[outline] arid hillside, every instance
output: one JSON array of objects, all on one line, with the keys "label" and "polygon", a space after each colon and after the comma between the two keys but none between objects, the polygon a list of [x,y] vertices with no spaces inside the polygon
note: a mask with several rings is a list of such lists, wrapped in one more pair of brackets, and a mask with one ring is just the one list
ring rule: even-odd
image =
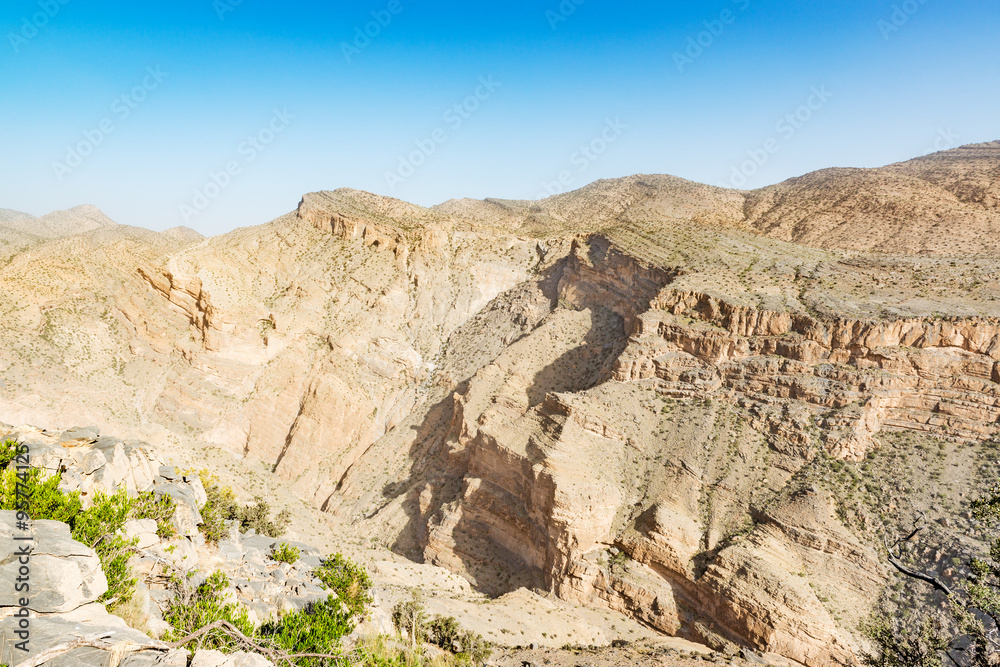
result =
[{"label": "arid hillside", "polygon": [[993,478],[1000,413],[1000,143],[966,147],[879,169],[830,169],[753,192],[718,189],[667,176],[641,175],[601,182],[541,201],[456,200],[428,209],[352,189],[306,194],[294,211],[269,223],[204,240],[188,229],[157,233],[112,224],[86,207],[52,222],[0,211],[0,370],[0,422],[69,426],[88,422],[120,432],[169,432],[193,448],[218,447],[274,471],[297,496],[409,560],[444,567],[497,599],[528,588],[580,606],[620,612],[658,632],[701,642],[721,651],[751,648],[811,666],[854,664],[864,646],[856,628],[880,597],[910,605],[881,553],[882,536],[895,534],[921,510],[934,521],[908,556],[941,566],[979,545],[966,505]]}]

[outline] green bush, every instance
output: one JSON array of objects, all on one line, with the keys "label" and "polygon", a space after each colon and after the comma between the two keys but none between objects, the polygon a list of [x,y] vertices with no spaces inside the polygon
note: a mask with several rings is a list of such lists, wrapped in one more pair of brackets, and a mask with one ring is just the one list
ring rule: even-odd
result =
[{"label": "green bush", "polygon": [[239,522],[241,533],[253,529],[259,534],[275,538],[283,535],[290,522],[290,513],[286,510],[281,512],[273,521],[270,517],[270,505],[260,496],[256,496],[252,505],[242,506],[236,501],[235,494],[231,488],[220,484],[218,479],[206,470],[200,470],[199,474],[208,499],[201,509],[203,523],[200,529],[208,541],[217,542],[225,537],[229,531],[225,522],[234,520]]},{"label": "green bush", "polygon": [[0,468],[6,468],[10,462],[14,461],[19,450],[19,446],[17,442],[10,439],[5,439],[0,445]]},{"label": "green bush", "polygon": [[[42,468],[33,468],[19,472],[15,466],[9,466],[0,476],[0,510],[17,510],[19,504],[26,500],[28,514],[35,520],[54,520],[72,524],[74,519],[82,509],[78,492],[65,493],[58,488],[61,481],[61,474],[56,474],[42,480]],[[16,490],[19,483],[21,487],[21,494]]]},{"label": "green bush", "polygon": [[225,522],[236,518],[238,507],[233,490],[218,483],[218,479],[206,470],[201,470],[199,475],[208,500],[200,510],[203,520],[200,530],[208,541],[217,542],[225,537],[228,531]]},{"label": "green bush", "polygon": [[406,631],[410,638],[411,644],[415,647],[424,642],[434,645],[454,655],[457,659],[458,664],[479,664],[488,659],[492,651],[488,642],[479,634],[462,628],[458,621],[453,617],[435,616],[428,620],[420,601],[416,599],[395,604],[392,613],[392,621],[399,632]]},{"label": "green bush", "polygon": [[[260,632],[261,637],[274,643],[291,654],[310,653],[334,654],[338,652],[341,639],[352,632],[355,626],[354,615],[336,596],[332,595],[324,600],[309,604],[304,610],[284,615],[278,623],[270,623],[263,625]],[[326,659],[310,658],[298,658],[295,663],[303,667],[326,664]]]},{"label": "green bush", "polygon": [[272,550],[271,557],[273,560],[290,564],[294,563],[300,558],[300,550],[285,543],[281,543],[280,545],[275,545]]},{"label": "green bush", "polygon": [[[166,641],[176,641],[218,620],[228,621],[242,633],[251,638],[256,635],[256,630],[249,618],[246,608],[237,604],[221,602],[218,594],[230,585],[228,578],[223,572],[215,572],[197,588],[192,590],[185,579],[175,574],[171,580],[175,596],[164,616],[164,620],[171,626],[165,637]],[[220,630],[216,628],[185,647],[193,650],[198,647],[226,651],[235,651],[243,648],[239,641]]]},{"label": "green bush", "polygon": [[370,577],[364,567],[338,553],[322,561],[321,565],[313,570],[313,575],[321,581],[323,588],[332,590],[347,607],[352,616],[363,614],[367,607],[373,599],[370,593],[372,585]]},{"label": "green bush", "polygon": [[281,511],[273,521],[270,517],[271,512],[269,504],[259,495],[254,497],[254,503],[238,509],[237,517],[241,525],[241,531],[245,532],[253,529],[259,534],[274,538],[279,537],[284,534],[290,522],[290,513],[286,510]]},{"label": "green bush", "polygon": [[456,619],[451,617],[436,616],[426,623],[426,640],[431,643],[459,657],[475,663],[480,663],[486,660],[491,654],[491,648],[481,635],[462,628]]},{"label": "green bush", "polygon": [[410,638],[411,644],[416,645],[423,642],[426,636],[425,632],[426,616],[423,606],[417,599],[398,603],[393,608],[391,616],[394,625],[398,632],[406,631]]}]

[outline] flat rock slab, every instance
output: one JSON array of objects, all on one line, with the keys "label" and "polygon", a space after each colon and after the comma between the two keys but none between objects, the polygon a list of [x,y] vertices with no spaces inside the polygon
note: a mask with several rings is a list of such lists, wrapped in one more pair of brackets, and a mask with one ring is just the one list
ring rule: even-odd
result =
[{"label": "flat rock slab", "polygon": [[62,433],[59,438],[59,443],[77,441],[84,441],[90,443],[95,442],[100,436],[100,432],[99,428],[95,426],[89,427],[75,427],[67,430]]},{"label": "flat rock slab", "polygon": [[[12,583],[8,586],[0,587],[0,606],[19,606],[19,600],[25,593],[16,591],[13,584],[21,575],[21,568],[26,567],[30,587],[28,608],[35,612],[44,613],[70,611],[95,600],[108,589],[107,581],[95,551],[72,539],[68,525],[57,521],[40,520],[31,522],[33,541],[20,541],[13,538],[27,535],[16,527],[16,512],[3,510],[0,514],[0,581]],[[20,562],[18,551],[24,544],[33,548],[26,565]]]},{"label": "flat rock slab", "polygon": [[[129,627],[121,618],[109,614],[102,604],[93,603],[78,608],[70,612],[56,615],[40,615],[30,619],[28,652],[14,651],[13,656],[6,654],[2,657],[10,661],[12,657],[14,666],[48,649],[81,637],[110,633],[107,639],[112,642],[125,641],[145,644],[151,642],[150,638],[140,632]],[[45,662],[46,667],[103,667],[108,664],[109,652],[92,648],[80,648]],[[17,618],[9,617],[0,621],[0,632],[9,639],[17,629]],[[156,664],[140,661],[130,662],[144,656],[137,655],[121,663],[123,667],[138,667],[144,664]],[[159,657],[158,653],[149,657]],[[180,666],[186,663],[178,662]],[[172,663],[158,663],[168,665]]]}]

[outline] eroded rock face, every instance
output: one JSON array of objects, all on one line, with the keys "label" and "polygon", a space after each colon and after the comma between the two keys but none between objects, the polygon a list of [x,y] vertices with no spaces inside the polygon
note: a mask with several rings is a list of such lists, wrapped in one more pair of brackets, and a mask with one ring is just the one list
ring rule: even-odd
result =
[{"label": "eroded rock face", "polygon": [[[662,391],[675,396],[702,397],[718,395],[757,402],[764,411],[791,404],[807,408],[797,419],[801,435],[814,423],[823,428],[828,449],[838,458],[860,460],[877,445],[872,437],[885,427],[931,432],[969,442],[993,436],[1000,421],[1000,386],[997,371],[1000,354],[1000,322],[984,319],[867,321],[849,320],[820,321],[808,315],[765,311],[733,305],[704,294],[663,292],[656,308],[643,314],[637,335],[619,361],[615,379],[626,381],[656,378]],[[783,429],[796,428],[786,420]]]}]

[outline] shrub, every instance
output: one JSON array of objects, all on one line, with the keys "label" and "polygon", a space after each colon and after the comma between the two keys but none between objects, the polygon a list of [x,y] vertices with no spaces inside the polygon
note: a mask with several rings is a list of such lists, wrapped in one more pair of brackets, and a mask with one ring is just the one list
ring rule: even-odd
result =
[{"label": "shrub", "polygon": [[394,625],[399,632],[406,631],[413,646],[424,641],[425,633],[426,615],[422,604],[417,600],[411,600],[397,603],[393,608],[391,616]]},{"label": "shrub", "polygon": [[462,628],[456,619],[451,617],[436,616],[426,623],[427,641],[459,657],[478,664],[488,659],[492,651],[487,641],[479,634]]},{"label": "shrub", "polygon": [[[61,475],[57,473],[43,480],[41,468],[18,471],[15,466],[9,466],[0,476],[0,510],[16,510],[21,502],[27,500],[28,514],[35,520],[54,520],[72,524],[74,519],[82,509],[78,492],[65,493],[58,488],[61,481]],[[17,489],[21,484],[21,493],[20,498]]]},{"label": "shrub", "polygon": [[399,632],[406,631],[410,638],[411,645],[415,647],[424,642],[432,644],[455,655],[460,665],[468,662],[479,664],[488,658],[492,651],[488,642],[479,634],[462,628],[458,621],[453,617],[435,616],[428,620],[421,602],[416,599],[395,604],[392,613],[392,621]]},{"label": "shrub", "polygon": [[5,439],[0,445],[0,468],[6,468],[10,462],[14,461],[19,451],[20,447],[16,441],[9,439]]},{"label": "shrub", "polygon": [[313,575],[321,581],[324,588],[334,591],[342,602],[347,606],[352,616],[363,614],[366,608],[373,600],[370,592],[372,585],[370,577],[365,568],[338,553],[331,557],[323,560],[320,567],[314,569]]},{"label": "shrub", "polygon": [[[278,623],[268,623],[261,626],[260,636],[292,654],[309,653],[331,654],[338,652],[341,639],[352,632],[355,626],[354,616],[336,596],[332,595],[323,600],[309,604],[304,610],[284,615]],[[296,658],[296,664],[305,667],[325,664],[326,660],[321,658]]]},{"label": "shrub", "polygon": [[199,475],[207,496],[207,501],[200,510],[203,520],[200,530],[208,541],[217,542],[227,535],[228,530],[225,522],[236,518],[238,507],[232,489],[219,484],[217,478],[206,470],[200,470]]},{"label": "shrub", "polygon": [[14,463],[19,446],[9,439],[0,445],[0,462],[5,468],[0,476],[0,510],[15,510],[26,501],[28,514],[35,520],[54,520],[69,524],[72,538],[96,550],[108,582],[108,591],[98,600],[107,603],[110,611],[128,602],[133,595],[136,579],[132,576],[128,561],[137,541],[127,539],[119,533],[127,520],[134,519],[155,519],[161,536],[174,532],[169,520],[174,510],[174,502],[169,498],[158,499],[151,493],[141,493],[131,499],[124,488],[110,495],[97,491],[91,508],[83,511],[78,491],[67,493],[59,489],[61,474],[57,473],[43,479],[43,470],[39,468],[18,469]]},{"label": "shrub", "polygon": [[290,564],[296,562],[299,558],[300,554],[300,550],[285,543],[281,543],[280,545],[275,545],[272,550],[271,557],[273,560]]},{"label": "shrub", "polygon": [[240,529],[243,533],[253,528],[257,533],[271,537],[280,537],[286,530],[290,522],[290,513],[285,509],[272,521],[270,517],[270,505],[260,496],[256,496],[252,505],[242,506],[236,501],[235,494],[231,488],[220,484],[218,478],[211,474],[206,470],[201,470],[199,474],[207,496],[207,501],[201,509],[203,523],[200,529],[208,541],[217,542],[225,537],[229,531],[225,522],[234,520],[239,522]]},{"label": "shrub", "polygon": [[285,509],[272,521],[270,517],[271,510],[269,504],[259,495],[254,497],[254,504],[239,508],[237,514],[243,532],[253,529],[259,534],[274,538],[279,537],[284,534],[290,522],[290,513]]},{"label": "shrub", "polygon": [[[221,572],[215,572],[204,583],[192,590],[186,579],[175,574],[171,578],[175,596],[163,618],[171,627],[164,638],[168,641],[176,641],[215,621],[226,620],[249,638],[255,637],[256,629],[249,619],[247,610],[240,605],[222,602],[219,595],[230,583],[227,576]],[[228,651],[233,651],[242,648],[240,642],[221,630],[215,629],[189,644],[186,648],[193,649],[197,647]]]}]

